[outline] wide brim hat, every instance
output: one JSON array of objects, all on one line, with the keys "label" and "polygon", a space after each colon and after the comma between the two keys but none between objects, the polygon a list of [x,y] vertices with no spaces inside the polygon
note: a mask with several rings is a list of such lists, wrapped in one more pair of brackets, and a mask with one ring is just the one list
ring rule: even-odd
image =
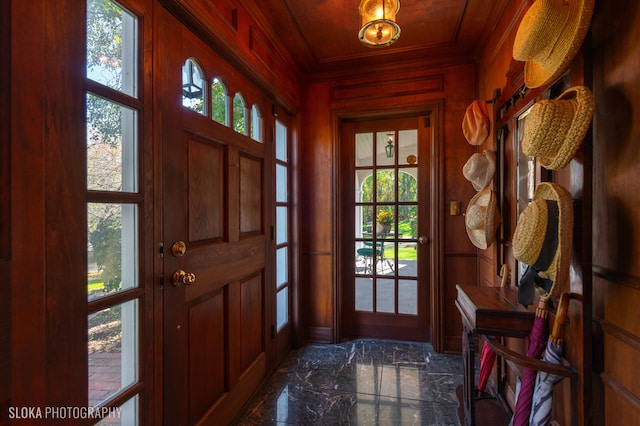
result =
[{"label": "wide brim hat", "polygon": [[467,180],[471,182],[476,191],[480,191],[486,188],[490,183],[494,176],[496,168],[496,161],[495,152],[488,150],[484,150],[482,154],[476,153],[472,154],[463,167],[463,174]]},{"label": "wide brim hat", "polygon": [[527,305],[532,303],[536,287],[540,297],[555,297],[564,292],[568,292],[570,288],[569,273],[571,262],[573,227],[574,218],[573,213],[573,199],[568,191],[560,185],[553,183],[543,182],[536,187],[533,200],[519,216],[512,242],[514,258],[528,266],[527,270],[519,284],[519,292],[518,297],[520,302]]},{"label": "wide brim hat", "polygon": [[476,248],[486,249],[493,243],[497,228],[501,221],[499,210],[497,206],[497,198],[494,192],[488,188],[486,188],[475,195],[469,202],[465,215],[465,227],[470,240]]},{"label": "wide brim hat", "polygon": [[562,169],[570,162],[581,145],[590,125],[595,107],[592,93],[586,86],[576,86],[565,90],[556,100],[543,100],[533,105],[529,114],[527,115],[522,143],[522,150],[524,154],[535,157],[543,167],[552,170]]},{"label": "wide brim hat", "polygon": [[530,88],[540,87],[558,78],[567,68],[580,48],[590,25],[594,6],[594,0],[536,0],[531,6],[521,21],[515,37],[513,48],[513,56],[515,60],[525,61],[524,72],[524,81],[526,86]]},{"label": "wide brim hat", "polygon": [[486,102],[477,100],[474,100],[467,108],[463,118],[462,127],[463,133],[468,142],[472,145],[478,146],[488,139],[490,132],[490,119],[487,110]]}]

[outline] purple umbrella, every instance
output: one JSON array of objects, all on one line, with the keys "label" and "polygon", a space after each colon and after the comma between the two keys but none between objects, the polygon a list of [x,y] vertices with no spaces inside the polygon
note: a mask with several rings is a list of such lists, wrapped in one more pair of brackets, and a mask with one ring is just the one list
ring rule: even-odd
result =
[{"label": "purple umbrella", "polygon": [[[528,426],[532,404],[532,400],[537,373],[536,369],[528,368],[524,368],[519,391],[512,421],[512,426]],[[528,345],[527,356],[535,359],[539,359],[546,346],[548,330],[547,322],[546,318],[548,313],[547,307],[548,297],[541,297],[537,308],[531,333],[528,337]]]},{"label": "purple umbrella", "polygon": [[[564,378],[563,376],[550,373],[543,371],[538,371],[533,399],[533,406],[529,422],[531,426],[538,426],[547,425],[551,414],[552,402],[551,398],[553,386]],[[559,365],[562,363],[562,341],[563,327],[567,314],[570,296],[568,293],[562,293],[554,324],[552,332],[549,338],[543,359],[543,361]]]}]

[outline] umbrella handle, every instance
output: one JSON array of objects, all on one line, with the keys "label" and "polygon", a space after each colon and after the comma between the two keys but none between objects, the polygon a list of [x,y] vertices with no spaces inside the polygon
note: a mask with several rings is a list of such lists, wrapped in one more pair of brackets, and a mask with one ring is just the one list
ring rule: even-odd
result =
[{"label": "umbrella handle", "polygon": [[509,277],[510,272],[509,267],[506,263],[502,265],[500,272],[501,279],[501,283],[500,287],[504,288],[507,287],[509,280],[510,282],[510,275]]},{"label": "umbrella handle", "polygon": [[551,374],[564,377],[573,377],[577,376],[577,372],[573,367],[560,364],[555,364],[529,357],[525,355],[510,349],[493,339],[488,338],[486,341],[494,352],[502,357],[509,362],[518,366],[529,368],[540,371],[544,371]]},{"label": "umbrella handle", "polygon": [[556,314],[552,331],[550,338],[554,339],[557,341],[563,339],[563,327],[567,317],[568,312],[569,302],[571,297],[569,293],[562,293],[560,299],[558,308]]}]

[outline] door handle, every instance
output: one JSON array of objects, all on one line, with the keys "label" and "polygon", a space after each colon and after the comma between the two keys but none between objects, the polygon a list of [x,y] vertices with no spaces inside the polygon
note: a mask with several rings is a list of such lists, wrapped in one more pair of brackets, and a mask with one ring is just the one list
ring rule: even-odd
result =
[{"label": "door handle", "polygon": [[426,244],[430,241],[429,240],[426,236],[421,236],[418,238],[418,242],[421,244]]},{"label": "door handle", "polygon": [[186,272],[181,269],[173,273],[171,281],[174,286],[180,286],[181,284],[188,285],[195,283],[196,277],[194,273],[190,272]]}]

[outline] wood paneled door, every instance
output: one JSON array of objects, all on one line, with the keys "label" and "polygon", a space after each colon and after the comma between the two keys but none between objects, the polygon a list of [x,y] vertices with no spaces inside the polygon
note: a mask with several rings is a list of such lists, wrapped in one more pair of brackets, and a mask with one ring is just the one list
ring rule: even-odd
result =
[{"label": "wood paneled door", "polygon": [[429,340],[429,273],[431,237],[429,203],[430,183],[430,130],[421,116],[408,118],[344,123],[341,148],[341,180],[342,196],[341,241],[343,272],[342,329],[344,337],[364,336],[425,341]]},{"label": "wood paneled door", "polygon": [[249,128],[251,107],[231,92],[232,81],[225,78],[230,72],[205,44],[191,33],[176,26],[174,19],[168,16],[159,23],[161,38],[158,42],[159,73],[163,78],[157,93],[162,114],[171,114],[171,120],[160,120],[162,184],[162,244],[163,330],[164,424],[228,423],[266,373],[266,346],[267,314],[265,288],[267,241],[264,230],[265,144],[253,139]]}]

